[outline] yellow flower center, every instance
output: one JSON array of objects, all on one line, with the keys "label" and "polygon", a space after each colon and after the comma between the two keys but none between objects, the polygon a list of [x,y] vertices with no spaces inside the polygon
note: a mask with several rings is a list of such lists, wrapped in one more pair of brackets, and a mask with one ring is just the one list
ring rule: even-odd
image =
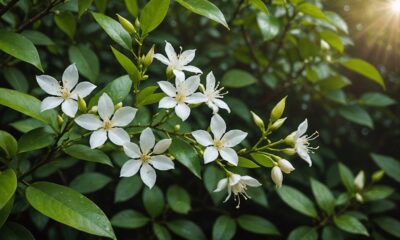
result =
[{"label": "yellow flower center", "polygon": [[70,96],[70,91],[68,89],[64,88],[63,87],[61,91],[62,95],[63,100],[64,99],[68,99]]},{"label": "yellow flower center", "polygon": [[146,154],[142,154],[140,157],[141,160],[144,161],[148,161],[151,157],[150,156]]},{"label": "yellow flower center", "polygon": [[103,123],[103,129],[108,130],[112,128],[112,122],[109,120],[104,120]]},{"label": "yellow flower center", "polygon": [[214,146],[219,150],[220,149],[224,146],[224,142],[223,144],[222,140],[215,140],[214,142]]},{"label": "yellow flower center", "polygon": [[185,100],[186,96],[181,94],[177,94],[176,97],[176,101],[179,103],[183,103]]}]

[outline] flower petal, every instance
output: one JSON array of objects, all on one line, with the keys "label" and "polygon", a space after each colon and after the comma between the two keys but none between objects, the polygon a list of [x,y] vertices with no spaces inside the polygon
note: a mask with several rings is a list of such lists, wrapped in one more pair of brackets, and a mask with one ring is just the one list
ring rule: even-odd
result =
[{"label": "flower petal", "polygon": [[301,136],[306,133],[308,126],[308,122],[306,118],[298,127],[298,128],[295,135],[295,139],[299,138]]},{"label": "flower petal", "polygon": [[63,98],[59,97],[46,97],[41,103],[41,111],[43,111],[54,108],[60,105],[64,100]]},{"label": "flower petal", "polygon": [[56,79],[51,76],[47,75],[39,75],[41,76],[36,76],[36,81],[37,79],[38,84],[42,90],[51,95],[57,96],[61,96],[61,87],[59,83]]},{"label": "flower petal", "polygon": [[206,81],[206,89],[209,90],[213,90],[214,92],[215,86],[215,81],[216,83],[215,76],[213,74],[212,70],[211,72],[207,74]]},{"label": "flower petal", "polygon": [[198,89],[200,82],[200,75],[195,75],[186,79],[183,84],[184,84],[183,86],[185,90],[187,96],[192,94]]},{"label": "flower petal", "polygon": [[241,179],[241,176],[238,174],[232,174],[229,178],[229,185],[232,186],[236,185]]},{"label": "flower petal", "polygon": [[136,174],[140,168],[142,164],[142,161],[140,160],[135,160],[131,159],[133,160],[129,160],[123,164],[123,165],[120,172],[120,177],[130,177]]},{"label": "flower petal", "polygon": [[207,147],[204,152],[204,163],[207,164],[214,161],[218,158],[218,152],[216,148],[212,146],[208,147]]},{"label": "flower petal", "polygon": [[140,137],[140,147],[143,154],[148,154],[155,144],[155,137],[151,129],[151,128],[147,127],[149,128],[144,129],[141,134]]},{"label": "flower petal", "polygon": [[165,171],[166,170],[174,169],[174,162],[166,156],[164,155],[155,155],[157,156],[152,156],[149,161],[150,164],[155,168],[159,170]]},{"label": "flower petal", "polygon": [[192,136],[194,137],[197,142],[203,146],[209,146],[214,144],[213,140],[211,136],[208,131],[202,130],[197,130],[192,132]]},{"label": "flower petal", "polygon": [[226,178],[224,178],[220,180],[219,181],[216,188],[213,192],[219,192],[223,190],[223,189],[227,187],[228,183],[228,179]]},{"label": "flower petal", "polygon": [[222,117],[218,114],[214,114],[212,118],[211,119],[210,127],[212,132],[214,135],[214,139],[221,139],[222,135],[224,134],[226,130],[226,126],[225,122]]},{"label": "flower petal", "polygon": [[145,184],[146,185],[151,189],[154,185],[156,181],[156,173],[154,169],[147,163],[143,163],[142,167],[140,170],[140,175],[142,180]]},{"label": "flower petal", "polygon": [[176,89],[170,82],[164,81],[160,81],[156,83],[160,86],[161,90],[169,96],[172,97],[176,96]]},{"label": "flower petal", "polygon": [[157,143],[154,148],[153,153],[155,154],[159,154],[163,153],[168,149],[171,144],[172,140],[170,139],[164,139],[158,142]]},{"label": "flower petal", "polygon": [[220,108],[227,110],[228,113],[232,112],[231,111],[228,105],[223,101],[219,99],[214,99],[213,102]]},{"label": "flower petal", "polygon": [[99,129],[103,124],[101,120],[95,115],[91,114],[83,114],[75,118],[75,122],[81,127],[85,129],[93,131]]},{"label": "flower petal", "polygon": [[65,70],[62,76],[63,87],[71,91],[76,85],[78,81],[79,77],[78,71],[75,65],[76,64],[70,64]]},{"label": "flower petal", "polygon": [[222,159],[223,159],[235,166],[237,166],[238,162],[238,157],[236,152],[231,148],[223,147],[225,148],[220,149],[219,152],[221,155]]},{"label": "flower petal", "polygon": [[207,99],[203,93],[198,92],[196,93],[195,93],[187,97],[186,96],[185,102],[191,104],[198,104],[204,102],[208,101],[207,100]]},{"label": "flower petal", "polygon": [[96,87],[97,86],[91,83],[86,81],[87,82],[83,82],[79,83],[71,93],[71,98],[76,99],[78,99],[78,96],[82,98],[84,98],[90,94]]},{"label": "flower petal", "polygon": [[72,99],[67,99],[62,103],[61,107],[63,112],[68,116],[72,118],[74,118],[76,113],[78,109],[78,105],[76,101]]},{"label": "flower petal", "polygon": [[247,185],[251,187],[257,187],[262,185],[258,180],[249,176],[242,176],[241,178],[241,182],[242,181]]},{"label": "flower petal", "polygon": [[170,62],[164,55],[160,54],[156,53],[158,54],[154,54],[154,58],[158,60],[164,64],[169,65],[170,63]]},{"label": "flower petal", "polygon": [[96,131],[95,131],[91,134],[90,139],[90,145],[92,149],[96,148],[103,145],[106,142],[107,138],[107,132],[105,130],[101,129]]},{"label": "flower petal", "polygon": [[130,139],[129,135],[124,129],[120,128],[110,128],[112,129],[108,130],[108,136],[110,140],[110,141],[119,146],[121,146],[130,141]]},{"label": "flower petal", "polygon": [[181,118],[182,121],[184,121],[189,117],[190,113],[190,108],[184,103],[180,103],[175,107],[175,111],[178,117]]},{"label": "flower petal", "polygon": [[176,62],[177,60],[177,55],[174,49],[170,43],[166,41],[165,50],[166,53],[168,58],[170,61],[171,62]]},{"label": "flower petal", "polygon": [[124,151],[127,156],[133,158],[140,158],[141,154],[142,154],[140,150],[138,145],[134,143],[130,142],[125,142],[123,146]]},{"label": "flower petal", "polygon": [[113,126],[117,126],[122,127],[127,125],[131,122],[132,122],[136,114],[137,110],[135,108],[127,106],[128,107],[124,107],[120,108],[117,110],[112,118],[112,122]]},{"label": "flower petal", "polygon": [[201,74],[202,72],[203,71],[198,68],[194,66],[188,65],[190,66],[182,66],[181,69],[182,70],[195,73],[197,74]]},{"label": "flower petal", "polygon": [[103,93],[99,99],[98,104],[98,112],[100,116],[103,120],[109,120],[112,115],[114,112],[114,104],[112,100],[107,93]]},{"label": "flower petal", "polygon": [[179,57],[179,63],[182,65],[186,65],[192,61],[193,61],[193,58],[194,60],[196,50],[194,49],[190,50],[187,50],[182,52]]},{"label": "flower petal", "polygon": [[312,162],[307,150],[304,148],[300,147],[296,147],[296,151],[301,158],[309,164],[309,168],[310,167],[312,166]]},{"label": "flower petal", "polygon": [[175,76],[175,84],[177,87],[182,84],[185,80],[185,74],[181,71],[177,70],[173,70],[173,72]]},{"label": "flower petal", "polygon": [[170,109],[168,108],[173,108],[175,107],[177,103],[173,98],[167,96],[165,97],[164,97],[160,100],[159,105],[158,107],[161,108],[165,108]]},{"label": "flower petal", "polygon": [[222,141],[223,142],[225,147],[233,147],[235,146],[245,139],[248,134],[248,133],[245,132],[241,130],[231,130],[224,134]]}]

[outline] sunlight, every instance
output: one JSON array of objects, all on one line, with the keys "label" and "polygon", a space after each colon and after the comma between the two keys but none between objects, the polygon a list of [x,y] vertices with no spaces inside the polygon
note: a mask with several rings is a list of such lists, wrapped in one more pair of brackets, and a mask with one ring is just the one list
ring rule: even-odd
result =
[{"label": "sunlight", "polygon": [[400,14],[400,0],[392,0],[390,4],[391,11],[393,11],[393,13],[398,14]]}]

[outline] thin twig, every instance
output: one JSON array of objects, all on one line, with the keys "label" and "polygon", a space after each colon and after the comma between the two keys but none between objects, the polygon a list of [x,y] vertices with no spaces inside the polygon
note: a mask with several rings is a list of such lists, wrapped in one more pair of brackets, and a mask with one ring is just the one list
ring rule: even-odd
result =
[{"label": "thin twig", "polygon": [[233,22],[235,18],[239,15],[241,7],[244,2],[244,0],[240,0],[240,1],[236,7],[236,8],[232,16],[229,20],[228,22],[228,26],[230,26]]},{"label": "thin twig", "polygon": [[0,10],[0,17],[13,7],[19,0],[13,0],[11,1],[6,5],[2,8]]}]

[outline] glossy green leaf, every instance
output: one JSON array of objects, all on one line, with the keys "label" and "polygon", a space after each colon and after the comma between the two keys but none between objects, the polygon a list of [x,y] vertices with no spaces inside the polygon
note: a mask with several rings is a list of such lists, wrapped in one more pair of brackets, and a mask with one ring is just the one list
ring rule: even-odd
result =
[{"label": "glossy green leaf", "polygon": [[318,86],[324,91],[332,91],[342,89],[342,88],[351,84],[350,80],[345,77],[341,75],[335,75],[328,77],[328,78],[317,81]]},{"label": "glossy green leaf", "polygon": [[116,49],[112,47],[111,48],[113,53],[117,60],[120,64],[125,70],[128,74],[133,82],[138,82],[140,79],[139,73],[135,64],[126,56],[120,52]]},{"label": "glossy green leaf", "polygon": [[153,226],[153,231],[156,236],[158,240],[170,240],[172,239],[171,235],[166,227],[163,226],[157,223],[153,223],[152,228]]},{"label": "glossy green leaf", "polygon": [[52,145],[55,141],[55,135],[47,131],[46,128],[36,128],[21,136],[21,137],[18,141],[18,152],[20,153],[32,151],[44,148]]},{"label": "glossy green leaf", "polygon": [[135,196],[141,189],[143,185],[143,184],[139,176],[135,175],[135,176],[127,178],[121,178],[116,188],[115,193],[114,201],[115,203],[119,202],[123,202],[128,200]]},{"label": "glossy green leaf", "polygon": [[317,218],[318,214],[314,204],[313,203],[308,197],[296,189],[289,186],[282,186],[277,192],[280,197],[284,202],[297,211],[307,216],[314,217],[312,218]]},{"label": "glossy green leaf", "polygon": [[345,60],[341,62],[342,65],[347,68],[370,79],[380,85],[385,89],[385,84],[383,79],[381,75],[375,67],[369,63],[365,61],[360,59],[353,58],[351,59]]},{"label": "glossy green leaf", "polygon": [[223,171],[218,168],[214,166],[211,165],[206,167],[203,175],[204,185],[206,189],[210,195],[215,205],[216,205],[221,202],[225,197],[226,199],[226,192],[224,191],[218,192],[214,192],[217,186],[218,181],[221,179],[226,177]]},{"label": "glossy green leaf", "polygon": [[271,15],[268,16],[260,12],[257,16],[257,23],[261,33],[264,41],[268,41],[274,38],[278,35],[280,28],[279,22],[277,18],[275,16]]},{"label": "glossy green leaf", "polygon": [[239,157],[238,167],[239,165],[239,167],[250,168],[259,168],[260,166],[255,163],[251,160],[243,157]]},{"label": "glossy green leaf", "polygon": [[35,240],[34,236],[32,234],[28,229],[21,225],[17,223],[11,222],[7,222],[0,230],[0,239],[3,240]]},{"label": "glossy green leaf", "polygon": [[169,152],[175,157],[177,161],[181,163],[191,171],[196,177],[201,178],[201,169],[200,162],[202,162],[202,159],[200,159],[198,154],[196,150],[188,143],[180,138],[176,137],[175,139],[174,137],[171,145],[169,149]]},{"label": "glossy green leaf", "polygon": [[353,174],[347,166],[341,163],[339,163],[338,166],[339,171],[339,175],[343,184],[346,188],[348,191],[352,192],[354,189],[354,176]]},{"label": "glossy green leaf", "polygon": [[329,11],[325,11],[324,14],[329,18],[331,23],[335,25],[338,29],[347,34],[348,34],[348,28],[347,24],[337,13]]},{"label": "glossy green leaf", "polygon": [[377,92],[367,92],[369,93],[364,93],[359,100],[360,104],[367,105],[365,106],[380,107],[384,107],[395,104],[396,102],[395,100],[384,94]]},{"label": "glossy green leaf", "polygon": [[341,39],[340,38],[336,33],[328,31],[321,31],[320,34],[321,38],[327,42],[330,46],[334,48],[341,53],[343,53],[344,49],[344,46]]},{"label": "glossy green leaf", "polygon": [[112,179],[106,175],[94,172],[87,172],[89,173],[84,173],[80,175],[79,175],[72,180],[70,184],[70,187],[83,194],[87,194],[90,193],[95,192],[103,188],[109,183],[113,180]]},{"label": "glossy green leaf", "polygon": [[399,160],[393,158],[388,156],[372,153],[371,156],[374,162],[383,170],[384,170],[386,175],[387,175],[398,182],[400,182],[400,164]]},{"label": "glossy green leaf", "polygon": [[321,19],[325,21],[330,22],[329,18],[326,17],[326,16],[318,7],[311,3],[303,3],[297,6],[297,11],[298,11],[310,16]]},{"label": "glossy green leaf", "polygon": [[55,16],[55,22],[58,27],[72,39],[73,39],[76,31],[76,27],[77,23],[75,18],[73,14],[70,12],[62,12],[56,15]]},{"label": "glossy green leaf", "polygon": [[117,43],[121,46],[128,50],[132,50],[132,41],[131,37],[127,31],[123,28],[119,22],[107,16],[100,13],[95,13],[93,12],[92,14],[96,21],[111,38]]},{"label": "glossy green leaf", "polygon": [[267,7],[263,1],[261,0],[249,0],[250,4],[252,5],[261,11],[266,15],[270,15],[269,11]]},{"label": "glossy green leaf", "polygon": [[10,68],[3,68],[2,71],[5,78],[10,85],[16,90],[22,92],[27,93],[29,89],[29,84],[24,74],[19,69],[12,67],[8,67]]},{"label": "glossy green leaf", "polygon": [[155,186],[151,189],[147,188],[144,188],[142,198],[144,206],[146,210],[150,215],[150,216],[155,217],[159,216],[162,212],[164,208],[164,196],[160,188],[156,186]]},{"label": "glossy green leaf", "polygon": [[107,93],[113,101],[115,104],[121,102],[127,97],[130,92],[132,86],[132,82],[129,77],[128,75],[125,75],[115,79],[108,84],[101,90],[96,93],[91,99],[89,103],[90,108],[98,104],[98,100],[103,93]]},{"label": "glossy green leaf", "polygon": [[352,216],[348,215],[342,215],[334,218],[334,222],[337,227],[342,230],[347,232],[355,234],[359,234],[367,236],[369,236],[368,232],[364,225],[356,218]]},{"label": "glossy green leaf", "polygon": [[396,219],[389,217],[380,217],[374,220],[374,222],[382,229],[386,232],[396,237],[396,238],[400,238],[400,221]]},{"label": "glossy green leaf", "polygon": [[78,12],[80,18],[82,16],[84,12],[86,12],[91,5],[93,1],[94,0],[79,0],[78,3],[78,9],[79,11]]},{"label": "glossy green leaf", "polygon": [[25,36],[27,38],[35,45],[41,45],[45,46],[54,45],[56,44],[47,36],[43,33],[38,31],[30,30],[26,30],[21,33],[21,34]]},{"label": "glossy green leaf", "polygon": [[248,188],[246,192],[251,197],[251,201],[252,201],[264,207],[268,207],[268,202],[267,195],[265,191],[262,187],[259,187],[255,188]]},{"label": "glossy green leaf", "polygon": [[0,171],[0,187],[1,185],[0,192],[0,209],[2,209],[10,200],[13,196],[16,190],[17,186],[17,178],[15,173],[13,169],[9,168],[9,169],[2,171]]},{"label": "glossy green leaf", "polygon": [[14,202],[14,198],[12,197],[0,210],[0,230],[4,224],[7,220],[12,210]]},{"label": "glossy green leaf", "polygon": [[322,235],[321,233],[322,240],[344,240],[344,239],[340,230],[333,226],[325,226],[322,230]]},{"label": "glossy green leaf", "polygon": [[189,240],[203,240],[207,239],[204,233],[200,227],[198,225],[191,221],[181,219],[183,220],[175,220],[168,222],[167,223],[167,227],[174,233],[184,239]]},{"label": "glossy green leaf", "polygon": [[204,16],[221,24],[227,28],[228,29],[230,28],[229,27],[222,12],[220,11],[218,7],[213,4],[212,2],[205,0],[176,0],[179,4],[191,11],[197,14]]},{"label": "glossy green leaf", "polygon": [[47,182],[36,182],[26,188],[26,197],[31,206],[43,214],[54,220],[62,223],[76,229],[87,233],[114,239],[116,238],[110,223],[103,211],[90,200],[76,191],[70,188],[56,184]]},{"label": "glossy green leaf", "polygon": [[213,226],[212,233],[212,239],[215,240],[229,240],[233,238],[236,232],[236,224],[235,220],[228,216],[222,215],[218,217]]},{"label": "glossy green leaf", "polygon": [[3,150],[8,158],[9,158],[17,153],[18,147],[16,139],[10,134],[9,133],[2,130],[0,130],[0,148],[3,149]]},{"label": "glossy green leaf", "polygon": [[288,238],[286,239],[291,240],[300,240],[298,239],[305,240],[317,240],[318,238],[318,234],[315,229],[307,226],[300,226],[290,232]]},{"label": "glossy green leaf", "polygon": [[138,15],[138,10],[139,12],[138,5],[138,0],[124,0],[125,4],[126,7],[129,12],[133,17],[137,17]]},{"label": "glossy green leaf", "polygon": [[73,145],[68,147],[64,149],[64,152],[69,155],[75,158],[87,161],[99,163],[104,164],[111,166],[113,166],[113,165],[110,159],[105,153],[100,150],[96,149],[92,149],[88,146],[81,144],[75,144]]},{"label": "glossy green leaf", "polygon": [[230,70],[225,73],[222,80],[222,84],[227,87],[236,88],[240,88],[248,86],[253,84],[257,82],[257,80],[254,76],[247,72],[242,70],[236,69],[232,69],[234,70]]},{"label": "glossy green leaf", "polygon": [[254,233],[260,234],[273,235],[280,235],[279,231],[278,230],[275,225],[266,219],[263,218],[258,216],[245,214],[238,217],[237,220],[239,226],[247,231]]},{"label": "glossy green leaf", "polygon": [[151,221],[150,220],[150,219],[141,213],[134,210],[128,209],[120,212],[113,216],[111,220],[112,225],[116,227],[123,228],[132,229],[139,228],[144,226]]},{"label": "glossy green leaf", "polygon": [[71,46],[68,51],[69,58],[71,63],[75,63],[78,70],[80,74],[81,74],[92,82],[95,82],[98,77],[99,73],[99,61],[96,54],[88,47],[81,45],[77,46]]},{"label": "glossy green leaf", "polygon": [[373,121],[371,117],[368,112],[364,109],[356,105],[351,105],[349,106],[344,106],[339,109],[339,114],[346,119],[355,123],[372,128],[373,128]]},{"label": "glossy green leaf", "polygon": [[191,201],[189,193],[183,188],[177,185],[173,185],[168,188],[166,196],[167,197],[167,201],[172,210],[178,213],[185,214],[187,214],[191,209]]},{"label": "glossy green leaf", "polygon": [[333,195],[327,186],[320,182],[312,178],[310,179],[311,187],[312,191],[319,207],[325,211],[326,213],[331,214],[333,213],[335,205],[335,199]]},{"label": "glossy green leaf", "polygon": [[22,35],[17,33],[9,32],[0,29],[0,50],[20,60],[31,64],[43,72],[43,67],[42,69],[40,58],[37,50],[33,43],[28,39]]},{"label": "glossy green leaf", "polygon": [[395,189],[391,187],[383,185],[375,185],[373,186],[363,193],[364,200],[367,201],[375,201],[384,199],[388,197],[394,193],[395,191]]},{"label": "glossy green leaf", "polygon": [[144,7],[142,11],[141,10],[140,21],[142,31],[142,35],[145,35],[149,33],[158,27],[164,19],[168,11],[170,0],[150,0]]},{"label": "glossy green leaf", "polygon": [[257,153],[252,153],[250,154],[251,156],[259,165],[270,168],[274,166],[274,162],[273,162],[272,158],[265,154],[264,153],[256,152]]}]

